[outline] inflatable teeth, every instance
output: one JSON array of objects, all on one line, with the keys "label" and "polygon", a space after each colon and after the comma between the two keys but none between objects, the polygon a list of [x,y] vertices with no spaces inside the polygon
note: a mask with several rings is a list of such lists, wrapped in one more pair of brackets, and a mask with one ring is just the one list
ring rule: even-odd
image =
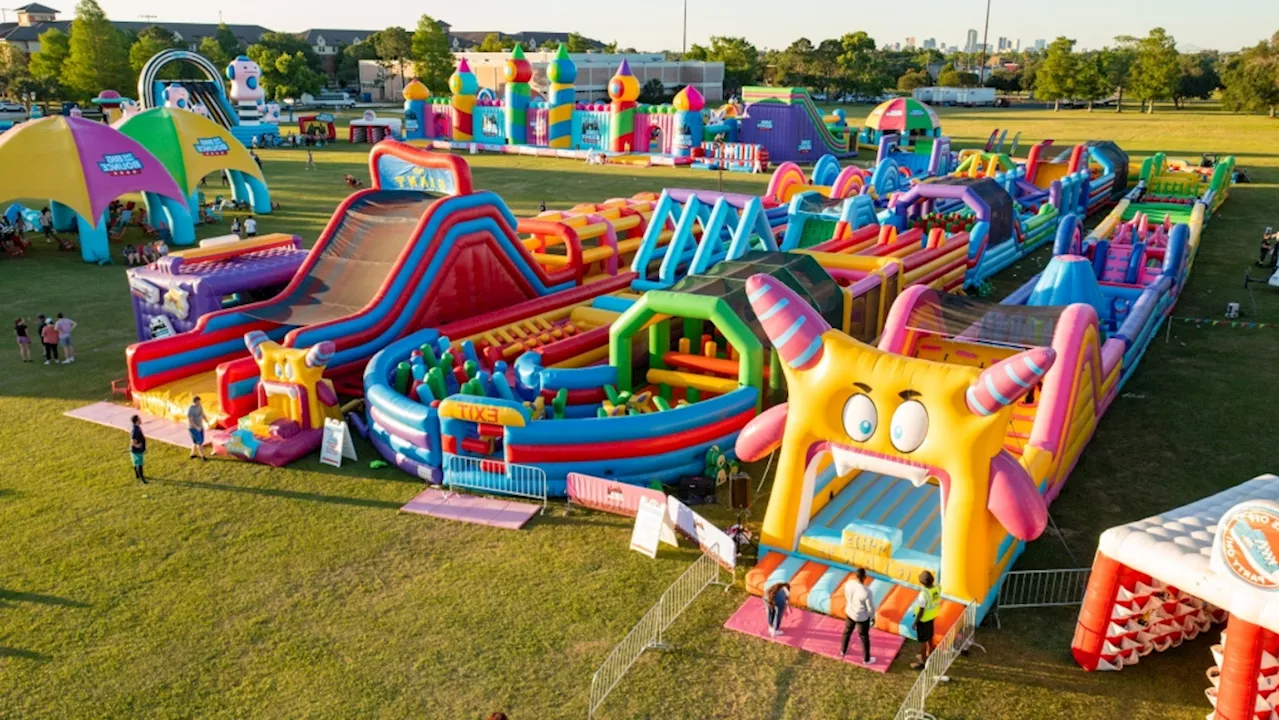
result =
[{"label": "inflatable teeth", "polygon": [[1221,670],[1218,666],[1213,666],[1206,669],[1206,676],[1214,688],[1218,688],[1221,674]]},{"label": "inflatable teeth", "polygon": [[1139,660],[1139,654],[1136,652],[1130,652],[1120,657],[1123,666],[1127,666],[1136,665]]},{"label": "inflatable teeth", "polygon": [[1116,646],[1109,640],[1104,642],[1101,652],[1104,657],[1114,657],[1120,654],[1121,649]]},{"label": "inflatable teeth", "polygon": [[1205,693],[1208,700],[1213,707],[1216,708],[1217,700],[1217,686],[1214,687],[1206,688]]},{"label": "inflatable teeth", "polygon": [[1278,662],[1277,656],[1263,650],[1261,664],[1261,668],[1264,672],[1269,670],[1273,671],[1280,667],[1280,662]]},{"label": "inflatable teeth", "polygon": [[1096,670],[1099,671],[1117,671],[1121,669],[1122,665],[1120,664],[1113,664],[1105,659],[1100,657]]},{"label": "inflatable teeth", "polygon": [[[1219,644],[1214,644],[1210,649],[1216,666],[1221,667],[1223,659],[1223,645]],[[1264,654],[1264,664],[1265,662],[1265,652]]]},{"label": "inflatable teeth", "polygon": [[1108,638],[1117,638],[1123,636],[1128,632],[1125,627],[1113,622],[1108,625],[1106,636]]},{"label": "inflatable teeth", "polygon": [[1117,600],[1120,602],[1128,602],[1134,599],[1135,595],[1134,593],[1123,586],[1121,586],[1117,593]]}]

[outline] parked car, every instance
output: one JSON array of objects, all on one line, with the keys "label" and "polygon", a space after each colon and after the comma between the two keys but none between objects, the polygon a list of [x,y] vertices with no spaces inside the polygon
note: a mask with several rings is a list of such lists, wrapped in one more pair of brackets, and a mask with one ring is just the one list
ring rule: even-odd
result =
[{"label": "parked car", "polygon": [[24,105],[15,102],[0,100],[0,120],[19,122],[29,119],[29,114]]}]

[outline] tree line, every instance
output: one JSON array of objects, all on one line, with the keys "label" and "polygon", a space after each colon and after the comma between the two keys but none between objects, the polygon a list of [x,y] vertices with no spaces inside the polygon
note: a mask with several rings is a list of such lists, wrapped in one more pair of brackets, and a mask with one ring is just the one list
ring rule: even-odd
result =
[{"label": "tree line", "polygon": [[[1238,52],[1178,53],[1174,38],[1161,28],[1154,28],[1144,37],[1120,36],[1103,49],[1078,53],[1074,40],[1059,36],[1043,52],[1030,49],[1000,55],[1006,63],[979,74],[982,57],[976,53],[943,53],[935,49],[885,49],[862,30],[817,42],[802,37],[781,50],[761,50],[742,37],[713,36],[707,45],[694,44],[684,53],[665,52],[667,58],[724,62],[726,95],[753,84],[806,87],[825,94],[874,96],[891,89],[906,93],[922,86],[991,87],[1007,94],[1026,91],[1058,108],[1063,101],[1095,102],[1112,99],[1118,112],[1126,95],[1150,113],[1158,102],[1172,100],[1177,108],[1186,100],[1219,96],[1226,110],[1238,112],[1276,111],[1280,33]],[[87,100],[108,87],[128,94],[148,58],[169,47],[185,48],[188,44],[163,27],[151,25],[134,34],[115,28],[95,0],[80,0],[68,34],[53,28],[40,34],[40,51],[28,55],[14,45],[0,43],[0,94]],[[446,93],[455,62],[447,33],[433,17],[422,15],[413,31],[394,25],[355,43],[338,47],[334,78],[343,87],[359,85],[359,61],[375,61],[385,75],[416,76],[435,93]],[[243,52],[260,65],[269,98],[280,99],[318,92],[330,78],[319,56],[298,34],[269,32],[246,48],[224,23],[212,37],[202,38],[197,50],[219,68]],[[570,33],[565,44],[570,52],[636,52],[611,42],[602,48],[580,34]],[[492,32],[476,48],[480,51],[510,51],[517,39]],[[655,101],[661,98],[661,88],[645,88]],[[551,40],[538,50],[555,50],[560,42]]]},{"label": "tree line", "polygon": [[1280,34],[1236,52],[1207,51],[1178,53],[1174,38],[1161,28],[1153,28],[1146,37],[1118,36],[1112,45],[1089,52],[1076,52],[1074,40],[1060,36],[1042,52],[1032,49],[997,54],[1007,63],[978,73],[983,57],[978,53],[953,53],[948,56],[937,50],[878,48],[874,39],[860,31],[817,42],[802,37],[781,50],[759,50],[744,38],[716,36],[705,46],[694,44],[686,54],[667,53],[670,58],[724,62],[726,95],[753,84],[806,87],[829,95],[878,95],[889,88],[905,93],[924,86],[976,87],[982,85],[1007,93],[1032,92],[1035,98],[1060,106],[1062,101],[1094,102],[1111,98],[1120,112],[1125,95],[1138,99],[1145,112],[1152,112],[1157,101],[1173,101],[1177,108],[1188,99],[1208,99],[1218,94],[1226,110],[1237,112],[1275,111],[1278,99]]}]

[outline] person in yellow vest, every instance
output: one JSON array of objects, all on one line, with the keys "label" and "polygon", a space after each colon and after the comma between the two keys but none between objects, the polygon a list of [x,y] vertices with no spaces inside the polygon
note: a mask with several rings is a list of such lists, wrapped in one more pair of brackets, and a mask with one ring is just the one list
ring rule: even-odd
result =
[{"label": "person in yellow vest", "polygon": [[911,669],[921,670],[934,648],[934,620],[939,611],[941,603],[941,592],[935,583],[935,579],[932,573],[927,570],[920,574],[919,581],[923,588],[916,602],[918,610],[915,626],[917,638],[921,643],[921,650],[919,659],[911,663]]}]

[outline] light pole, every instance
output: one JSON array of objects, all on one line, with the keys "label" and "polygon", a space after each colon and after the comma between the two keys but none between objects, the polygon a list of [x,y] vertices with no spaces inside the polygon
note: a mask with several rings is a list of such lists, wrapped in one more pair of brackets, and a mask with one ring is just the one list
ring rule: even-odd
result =
[{"label": "light pole", "polygon": [[684,55],[687,51],[687,8],[688,0],[683,0],[682,25],[682,60]]},{"label": "light pole", "polygon": [[983,36],[979,77],[979,87],[984,87],[988,34],[991,0],[987,0],[986,7],[986,15],[984,21],[984,27]]}]

